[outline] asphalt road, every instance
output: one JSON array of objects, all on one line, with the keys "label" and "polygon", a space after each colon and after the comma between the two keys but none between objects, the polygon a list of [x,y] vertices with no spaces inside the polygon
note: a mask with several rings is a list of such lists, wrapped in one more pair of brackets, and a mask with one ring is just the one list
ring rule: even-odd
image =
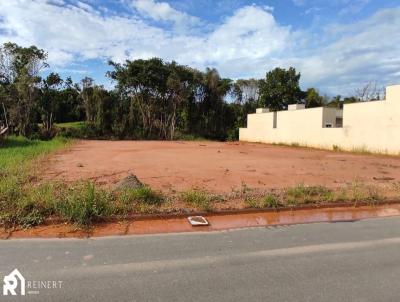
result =
[{"label": "asphalt road", "polygon": [[[16,267],[25,278],[26,285],[30,280],[31,288],[26,288],[27,296],[0,296],[1,301],[203,301],[394,301],[400,301],[400,217],[347,223],[315,224],[266,228],[258,228],[210,233],[199,233],[84,239],[14,240],[0,241],[0,281]],[[33,281],[62,281],[60,288],[39,289],[39,293],[32,294]]]}]

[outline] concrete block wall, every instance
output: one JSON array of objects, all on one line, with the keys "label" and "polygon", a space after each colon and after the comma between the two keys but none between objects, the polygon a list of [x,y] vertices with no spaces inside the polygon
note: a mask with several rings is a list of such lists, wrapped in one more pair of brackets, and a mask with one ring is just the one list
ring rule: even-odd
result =
[{"label": "concrete block wall", "polygon": [[[271,143],[300,144],[306,146],[330,149],[336,146],[345,150],[361,150],[392,154],[400,154],[400,85],[386,87],[386,100],[349,104],[344,105],[343,111],[332,108],[319,108],[303,109],[288,111],[268,112],[249,114],[247,128],[239,129],[239,137],[240,141]],[[343,116],[343,127],[337,127],[336,118]],[[276,117],[276,128],[274,128],[274,113]],[[333,128],[327,128],[326,124],[331,124]]]}]

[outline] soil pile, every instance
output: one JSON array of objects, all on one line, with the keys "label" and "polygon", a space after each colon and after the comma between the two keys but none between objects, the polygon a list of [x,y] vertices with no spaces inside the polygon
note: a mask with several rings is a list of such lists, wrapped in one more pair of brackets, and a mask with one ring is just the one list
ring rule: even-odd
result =
[{"label": "soil pile", "polygon": [[131,174],[129,175],[118,182],[115,186],[115,187],[117,190],[130,189],[136,189],[140,188],[144,186],[134,174]]}]

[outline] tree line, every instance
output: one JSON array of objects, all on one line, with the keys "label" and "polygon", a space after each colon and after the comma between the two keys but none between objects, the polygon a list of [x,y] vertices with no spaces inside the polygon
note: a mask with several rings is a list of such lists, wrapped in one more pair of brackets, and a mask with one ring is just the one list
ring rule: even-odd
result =
[{"label": "tree line", "polygon": [[45,76],[41,76],[44,70],[49,68],[47,61],[47,52],[34,46],[24,48],[13,43],[6,43],[0,49],[0,102],[2,109],[0,116],[0,127],[7,127],[9,133],[29,137],[50,138],[57,134],[55,123],[85,121],[85,126],[79,134],[88,137],[130,139],[160,139],[171,140],[187,136],[223,140],[238,138],[238,128],[246,125],[247,114],[254,112],[257,107],[265,107],[274,110],[281,110],[294,103],[304,103],[307,107],[330,106],[340,107],[343,103],[361,101],[357,96],[343,99],[339,96],[332,99],[321,95],[315,87],[302,91],[299,84],[301,75],[292,67],[288,69],[278,68],[267,72],[265,79],[242,79],[234,80],[221,77],[216,69],[209,67],[204,72],[175,62],[165,62],[160,58],[128,60],[121,64],[109,61],[110,71],[106,73],[116,86],[110,90],[98,85],[90,78],[86,77],[78,83],[74,83],[71,78],[62,79],[57,73],[52,72]]}]

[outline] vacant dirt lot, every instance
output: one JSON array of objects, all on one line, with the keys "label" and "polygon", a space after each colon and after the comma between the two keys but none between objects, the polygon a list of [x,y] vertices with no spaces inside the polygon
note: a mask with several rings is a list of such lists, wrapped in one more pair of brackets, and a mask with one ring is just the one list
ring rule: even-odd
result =
[{"label": "vacant dirt lot", "polygon": [[132,172],[143,182],[156,189],[166,192],[181,191],[199,187],[218,194],[240,189],[243,185],[253,188],[282,188],[302,183],[306,185],[321,185],[334,188],[359,181],[368,184],[382,184],[400,181],[400,158],[381,156],[364,155],[308,149],[244,143],[194,142],[129,141],[79,141],[70,150],[59,153],[47,159],[43,166],[43,178],[71,181],[82,179],[91,179],[102,185],[111,186]]}]

